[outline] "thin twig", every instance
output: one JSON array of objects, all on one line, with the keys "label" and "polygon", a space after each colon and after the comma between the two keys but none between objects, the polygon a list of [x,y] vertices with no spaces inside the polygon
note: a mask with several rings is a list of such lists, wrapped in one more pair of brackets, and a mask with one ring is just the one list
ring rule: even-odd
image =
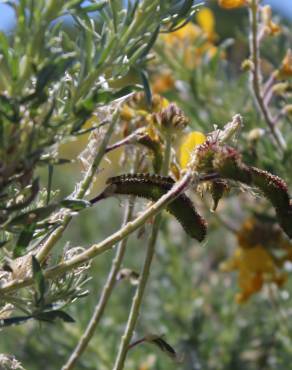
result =
[{"label": "thin twig", "polygon": [[147,247],[146,256],[140,277],[139,284],[136,291],[135,295],[133,299],[131,308],[124,334],[122,338],[118,353],[113,370],[121,370],[123,369],[132,336],[137,322],[144,294],[145,289],[148,279],[150,272],[151,265],[155,251],[155,246],[157,238],[159,231],[160,221],[161,217],[157,216],[154,222],[150,239]]},{"label": "thin twig", "polygon": [[[103,139],[93,161],[91,165],[80,184],[79,190],[75,196],[75,199],[82,199],[86,193],[93,179],[102,160],[107,146],[119,117],[119,113],[117,109],[113,115],[111,123],[108,127]],[[70,222],[72,217],[69,213],[64,216],[62,224],[50,235],[46,242],[42,245],[41,249],[37,252],[37,259],[42,263],[46,258],[49,254],[56,243],[62,236],[64,231]]]},{"label": "thin twig", "polygon": [[133,143],[137,143],[138,139],[141,139],[148,136],[144,133],[138,130],[136,131],[123,139],[107,147],[105,151],[107,153],[111,151],[121,147],[124,145],[132,144]]},{"label": "thin twig", "polygon": [[267,105],[265,103],[262,94],[261,81],[260,58],[260,51],[258,33],[258,0],[252,0],[249,10],[251,27],[250,42],[250,50],[251,58],[253,63],[252,74],[252,85],[255,98],[259,109],[270,130],[271,133],[276,143],[282,151],[286,151],[286,144],[284,139],[280,131],[275,127],[273,117],[272,117]]},{"label": "thin twig", "polygon": [[[152,229],[151,235],[147,247],[145,260],[142,269],[140,276],[139,281],[132,303],[126,327],[123,335],[121,341],[113,370],[123,370],[125,362],[132,336],[135,329],[141,307],[144,294],[147,282],[149,278],[152,261],[155,253],[155,247],[159,231],[161,220],[161,213],[155,217]],[[166,136],[166,143],[164,156],[161,174],[165,177],[168,173],[171,156],[172,139],[172,135],[170,134]]]},{"label": "thin twig", "polygon": [[[93,314],[83,335],[66,363],[62,368],[62,370],[69,370],[73,369],[77,362],[80,357],[85,350],[89,342],[93,336],[97,326],[104,312],[106,306],[112,293],[113,289],[115,285],[117,275],[119,271],[125,254],[127,242],[128,238],[124,238],[118,245],[116,255],[112,262],[112,265],[106,282],[103,288],[98,302],[96,306]],[[128,202],[127,208],[125,214],[124,225],[131,220],[133,214],[134,206],[134,200],[132,196]]]}]

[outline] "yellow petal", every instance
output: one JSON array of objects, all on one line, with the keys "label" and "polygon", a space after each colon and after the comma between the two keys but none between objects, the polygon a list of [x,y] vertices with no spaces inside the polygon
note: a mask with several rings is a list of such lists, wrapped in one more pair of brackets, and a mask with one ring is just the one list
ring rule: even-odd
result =
[{"label": "yellow petal", "polygon": [[161,74],[154,77],[153,80],[152,87],[152,91],[155,93],[164,93],[174,88],[175,82],[173,77],[170,72],[165,72],[167,73],[161,73]]},{"label": "yellow petal", "polygon": [[200,7],[200,11],[197,14],[196,19],[199,25],[208,35],[212,35],[214,31],[215,27],[215,19],[213,13],[209,8],[205,7],[201,8]]},{"label": "yellow petal", "polygon": [[178,29],[177,31],[162,35],[161,37],[163,41],[167,44],[171,46],[175,46],[181,44],[185,43],[183,42],[191,43],[198,38],[198,37],[201,33],[201,31],[199,27],[193,23],[189,22],[184,26]]},{"label": "yellow petal", "polygon": [[272,273],[275,272],[275,267],[274,260],[266,249],[260,245],[258,245],[258,246],[247,249],[243,249],[242,252],[242,267],[247,269],[252,272]]},{"label": "yellow petal", "polygon": [[180,164],[182,169],[186,168],[191,158],[191,156],[195,148],[199,145],[200,145],[206,141],[206,137],[203,133],[196,131],[192,131],[194,132],[189,133],[184,139],[180,147]]},{"label": "yellow petal", "polygon": [[246,0],[218,0],[218,4],[223,8],[227,9],[231,9],[240,7],[246,5]]}]

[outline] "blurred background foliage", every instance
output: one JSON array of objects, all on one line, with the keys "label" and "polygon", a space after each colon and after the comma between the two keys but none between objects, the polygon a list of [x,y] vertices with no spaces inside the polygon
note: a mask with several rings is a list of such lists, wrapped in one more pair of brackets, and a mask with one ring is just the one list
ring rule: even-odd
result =
[{"label": "blurred background foliage", "polygon": [[[209,228],[208,238],[201,246],[181,233],[180,226],[168,215],[164,213],[162,230],[159,236],[155,260],[135,338],[140,338],[149,333],[162,334],[181,356],[181,363],[175,363],[158,349],[146,343],[131,349],[126,368],[130,370],[172,369],[191,370],[209,369],[220,370],[255,370],[266,369],[285,370],[291,367],[292,350],[291,333],[291,295],[292,291],[291,262],[285,264],[285,270],[288,274],[281,289],[273,281],[265,285],[258,294],[253,294],[243,305],[234,300],[239,291],[237,273],[222,272],[219,266],[231,256],[239,243],[239,231],[246,220],[267,210],[266,204],[247,191],[234,190],[221,202],[216,213],[209,213],[210,200],[205,198],[201,210],[207,217]],[[249,86],[249,74],[242,70],[242,63],[248,56],[248,15],[245,8],[228,11],[219,7],[216,1],[208,1],[200,12],[196,14],[189,25],[173,34],[161,35],[154,46],[148,66],[153,91],[178,104],[190,118],[190,129],[206,133],[212,131],[215,125],[222,127],[236,113],[243,115],[244,127],[236,142],[248,164],[260,167],[284,178],[291,190],[292,180],[292,145],[291,118],[283,116],[279,124],[288,147],[284,158],[279,154],[268,135],[262,134],[267,127],[257,111]],[[74,347],[86,327],[110,266],[114,251],[110,251],[94,260],[90,272],[91,279],[87,286],[91,294],[69,307],[68,311],[76,320],[75,324],[57,322],[53,325],[33,322],[3,330],[0,339],[0,352],[14,354],[28,370],[59,369]],[[87,350],[78,363],[77,369],[110,369],[128,315],[129,305],[135,288],[127,280],[118,282],[105,315]],[[75,217],[59,243],[61,249],[68,242],[73,246],[86,246],[103,239],[119,228],[125,199],[108,199],[99,207],[84,210],[81,217]],[[291,21],[276,14],[274,19],[281,27],[281,31],[266,37],[262,45],[263,73],[266,78],[279,68],[288,48],[292,46]],[[76,161],[55,168],[52,188],[59,189],[62,197],[72,192],[82,170],[82,163]],[[131,236],[123,266],[139,272],[145,241],[145,234]],[[124,171],[119,159],[121,152],[114,152],[102,165],[102,171],[95,181],[93,194],[101,190],[107,177]],[[60,156],[74,161],[87,144],[88,135],[70,138],[60,147]],[[123,79],[111,85],[116,88],[139,82],[135,71],[131,70]],[[280,94],[274,98],[274,110],[281,110],[291,102],[291,95]],[[47,185],[47,171],[43,169],[39,171],[42,187]]]}]

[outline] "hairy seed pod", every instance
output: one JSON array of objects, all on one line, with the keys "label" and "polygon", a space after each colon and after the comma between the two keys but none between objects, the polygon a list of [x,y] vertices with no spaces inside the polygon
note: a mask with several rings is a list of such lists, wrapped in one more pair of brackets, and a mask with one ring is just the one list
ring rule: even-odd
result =
[{"label": "hairy seed pod", "polygon": [[[169,177],[165,177],[157,175],[145,174],[126,174],[120,176],[109,178],[107,184],[112,187],[113,193],[118,194],[132,195],[156,201],[170,190],[175,183],[173,179]],[[180,223],[188,235],[200,241],[204,240],[206,233],[206,222],[196,211],[192,202],[185,194],[181,194],[166,207],[167,211],[177,218],[178,222]]]},{"label": "hairy seed pod", "polygon": [[268,172],[254,167],[250,167],[250,171],[252,175],[253,184],[259,188],[265,196],[271,202],[274,207],[276,211],[277,217],[281,226],[288,236],[292,239],[292,207],[286,183],[280,178]]}]

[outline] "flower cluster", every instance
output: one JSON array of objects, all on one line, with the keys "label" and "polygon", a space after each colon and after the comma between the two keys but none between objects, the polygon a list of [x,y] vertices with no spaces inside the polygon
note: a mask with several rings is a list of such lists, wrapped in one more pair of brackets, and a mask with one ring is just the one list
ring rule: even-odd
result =
[{"label": "flower cluster", "polygon": [[288,241],[282,232],[275,224],[252,217],[247,219],[243,224],[237,234],[237,238],[238,246],[234,252],[233,256],[221,264],[221,271],[227,272],[234,271],[238,271],[238,283],[240,291],[236,296],[237,303],[244,303],[254,294],[262,290],[265,283],[273,283],[281,288],[287,279],[287,274],[283,269],[285,262],[292,261],[292,243]]},{"label": "flower cluster", "polygon": [[[210,60],[217,55],[218,49],[214,43],[217,37],[215,30],[215,19],[212,11],[208,8],[201,8],[196,17],[196,23],[189,23],[175,31],[168,34],[162,34],[159,39],[158,56],[159,54],[159,67],[155,64],[155,71],[152,77],[152,87],[154,92],[159,93],[167,92],[175,87],[175,79],[171,70],[174,68],[182,70],[182,65],[184,70],[192,71],[206,61]],[[164,61],[177,61],[176,66],[172,65],[162,65],[160,58]]]}]

